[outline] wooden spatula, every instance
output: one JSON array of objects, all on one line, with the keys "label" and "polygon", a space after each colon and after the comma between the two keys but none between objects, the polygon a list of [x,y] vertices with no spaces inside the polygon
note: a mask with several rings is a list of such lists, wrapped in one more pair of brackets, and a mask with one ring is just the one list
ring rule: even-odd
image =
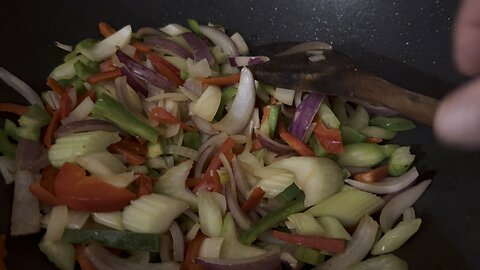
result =
[{"label": "wooden spatula", "polygon": [[306,52],[283,56],[271,56],[270,61],[263,64],[255,65],[250,67],[256,79],[263,82],[284,88],[299,90],[319,91],[329,95],[350,97],[391,108],[415,120],[430,126],[432,125],[435,111],[439,100],[407,90],[365,71],[360,70],[354,65],[349,57],[334,50],[323,50],[324,60],[312,62],[308,59],[309,55]]}]

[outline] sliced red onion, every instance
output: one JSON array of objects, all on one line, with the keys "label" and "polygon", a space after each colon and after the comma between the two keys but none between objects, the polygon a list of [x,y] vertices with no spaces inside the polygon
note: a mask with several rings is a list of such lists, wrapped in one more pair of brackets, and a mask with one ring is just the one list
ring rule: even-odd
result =
[{"label": "sliced red onion", "polygon": [[250,121],[254,108],[256,95],[255,86],[255,81],[251,72],[247,67],[244,67],[241,72],[239,85],[237,93],[234,98],[232,105],[230,109],[223,119],[213,125],[218,130],[225,132],[229,134],[236,134],[244,130]]},{"label": "sliced red onion", "polygon": [[388,117],[394,116],[399,114],[399,112],[398,112],[386,107],[372,104],[368,102],[363,101],[356,99],[351,99],[350,101],[357,104],[361,105],[370,113],[374,115],[376,115]]},{"label": "sliced red onion", "polygon": [[[23,138],[19,138],[19,139],[16,151],[15,162],[17,170],[27,170],[33,172],[39,171],[39,170],[49,164],[47,156],[46,160],[47,152],[45,148],[40,144],[34,141],[27,139]],[[42,165],[43,167],[38,167]]]},{"label": "sliced red onion", "polygon": [[325,263],[314,269],[321,270],[338,270],[345,269],[352,265],[359,262],[368,254],[376,239],[378,228],[378,223],[369,216],[365,216],[365,217],[361,219],[352,237],[348,242],[345,249],[342,253],[335,255],[329,259]]},{"label": "sliced red onion", "polygon": [[231,57],[236,56],[239,54],[236,46],[230,37],[229,37],[223,32],[215,28],[206,26],[200,26],[199,28],[201,33],[207,37],[209,39],[217,46],[221,48],[224,53]]},{"label": "sliced red onion", "polygon": [[191,58],[192,54],[176,42],[166,38],[163,38],[159,36],[149,36],[144,39],[145,44],[154,46],[159,49],[164,50],[170,53],[178,56],[182,58]]},{"label": "sliced red onion", "polygon": [[383,208],[380,215],[380,222],[382,230],[386,232],[392,228],[395,222],[402,214],[406,209],[410,207],[418,200],[428,187],[431,183],[433,181],[429,179],[424,181],[409,189],[404,191],[396,196],[387,203]]},{"label": "sliced red onion", "polygon": [[[164,77],[157,73],[149,69],[124,53],[120,50],[117,50],[116,55],[121,63],[125,65],[135,76],[157,87],[161,88],[165,90],[170,90],[174,89],[174,85]],[[146,95],[149,93],[144,92],[142,94]],[[125,74],[123,75],[130,76]],[[123,74],[123,68],[122,71]]]},{"label": "sliced red onion", "polygon": [[386,194],[395,192],[399,191],[403,189],[412,183],[419,176],[417,169],[414,167],[402,175],[398,177],[388,177],[381,181],[380,182],[368,183],[363,182],[350,179],[346,179],[345,182],[355,187],[365,191],[377,194]]},{"label": "sliced red onion", "polygon": [[192,121],[198,129],[199,130],[203,133],[209,135],[219,134],[218,130],[213,127],[212,123],[200,117],[193,115],[192,114],[191,119]]},{"label": "sliced red onion", "polygon": [[198,155],[196,159],[196,165],[194,171],[194,177],[200,177],[203,171],[206,167],[209,160],[214,156],[216,148],[215,145],[210,145],[206,148],[202,151],[203,152],[198,151]]},{"label": "sliced red onion", "polygon": [[171,225],[169,231],[170,229],[171,237],[172,235],[173,257],[174,261],[179,262],[183,262],[184,258],[185,246],[184,244],[185,240],[182,232],[178,224],[174,221]]},{"label": "sliced red onion", "polygon": [[37,198],[29,191],[29,186],[41,176],[35,175],[28,171],[17,171],[15,177],[15,181],[12,208],[10,232],[12,236],[32,234],[40,231],[41,216],[39,203]]},{"label": "sliced red onion", "polygon": [[160,258],[162,262],[171,262],[172,260],[171,255],[172,241],[170,235],[169,235],[164,234],[160,236],[160,248],[159,252]]},{"label": "sliced red onion", "polygon": [[261,133],[262,132],[255,131],[258,140],[262,146],[263,146],[270,151],[280,155],[284,155],[289,153],[293,151],[293,150],[290,146],[277,142]]},{"label": "sliced red onion", "polygon": [[120,69],[123,75],[126,76],[128,85],[130,85],[136,92],[141,93],[144,95],[148,95],[148,92],[146,83],[135,76],[127,67],[123,66]]},{"label": "sliced red onion", "polygon": [[23,81],[10,72],[4,68],[0,66],[0,79],[2,79],[5,83],[11,87],[21,95],[31,104],[35,104],[40,106],[43,107],[43,103],[41,99],[37,93],[27,84]]},{"label": "sliced red onion", "polygon": [[72,134],[81,132],[101,130],[106,131],[117,131],[122,132],[124,131],[114,125],[110,122],[102,120],[94,119],[89,119],[85,120],[82,120],[71,122],[65,125],[60,126],[55,132],[54,135],[55,138],[61,137]]},{"label": "sliced red onion", "polygon": [[8,185],[14,182],[16,169],[15,162],[6,156],[0,156],[0,172],[4,180],[6,185]]},{"label": "sliced red onion", "polygon": [[280,270],[282,269],[281,265],[280,254],[278,250],[274,249],[258,256],[251,257],[247,259],[239,259],[235,260],[231,259],[227,260],[227,259],[202,258],[200,257],[195,259],[195,261],[206,269],[211,270],[242,270],[246,269],[257,270]]},{"label": "sliced red onion", "polygon": [[291,134],[300,139],[303,140],[308,127],[311,123],[317,112],[324,98],[323,94],[312,92],[307,95],[296,109],[294,118],[289,130]]},{"label": "sliced red onion", "polygon": [[111,269],[120,270],[179,270],[181,266],[177,263],[172,262],[160,263],[137,263],[133,262],[128,259],[118,257],[114,255],[101,246],[97,244],[90,244],[85,250],[85,254],[89,260],[95,267],[98,270],[113,270]]},{"label": "sliced red onion", "polygon": [[206,59],[211,66],[214,62],[214,59],[206,43],[199,37],[193,33],[189,32],[187,32],[182,34],[182,36],[185,40],[191,49],[193,54],[194,59],[195,61],[199,61],[203,59]]},{"label": "sliced red onion", "polygon": [[307,42],[296,45],[284,51],[277,54],[275,55],[278,56],[284,56],[299,53],[308,51],[313,50],[331,50],[332,48],[333,47],[329,44],[322,42],[314,41],[312,42]]},{"label": "sliced red onion", "polygon": [[264,63],[269,61],[270,59],[269,57],[265,56],[238,56],[234,57],[229,57],[229,62],[232,67],[245,66],[255,65]]}]

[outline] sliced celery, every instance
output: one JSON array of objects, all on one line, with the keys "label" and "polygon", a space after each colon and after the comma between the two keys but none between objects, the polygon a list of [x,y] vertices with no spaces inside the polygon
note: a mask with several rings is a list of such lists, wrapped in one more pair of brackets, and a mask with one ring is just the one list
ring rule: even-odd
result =
[{"label": "sliced celery", "polygon": [[302,194],[302,191],[294,184],[292,184],[288,187],[282,192],[277,196],[274,198],[280,200],[281,202],[286,203],[290,202],[296,198],[298,196]]},{"label": "sliced celery", "polygon": [[223,117],[224,112],[226,104],[233,100],[237,92],[237,88],[235,87],[229,87],[225,89],[224,89],[222,93],[221,94],[221,100],[215,115],[214,119],[215,119],[218,121],[222,119]]},{"label": "sliced celery", "polygon": [[224,241],[224,237],[210,237],[212,238],[207,238],[202,241],[199,252],[199,257],[206,258],[214,258],[219,259],[220,257],[221,249]]},{"label": "sliced celery", "polygon": [[324,235],[323,236],[331,238],[350,240],[351,238],[350,234],[346,231],[342,224],[335,218],[330,216],[322,216],[318,218],[316,219],[325,231]]},{"label": "sliced celery", "polygon": [[77,77],[85,81],[92,75],[93,75],[93,72],[92,72],[88,69],[86,64],[82,63],[81,61],[77,61],[74,65],[75,73]]},{"label": "sliced celery", "polygon": [[354,112],[350,117],[348,121],[348,125],[357,130],[360,130],[368,126],[369,122],[369,117],[368,113],[364,107],[358,104]]},{"label": "sliced celery", "polygon": [[347,126],[343,126],[339,128],[341,129],[340,130],[342,138],[342,142],[345,144],[350,144],[364,142],[367,138],[367,136],[356,130],[351,127]]},{"label": "sliced celery", "polygon": [[281,172],[261,179],[255,187],[261,187],[265,193],[264,197],[270,199],[276,197],[292,184],[294,183],[295,175],[290,172]]},{"label": "sliced celery", "polygon": [[16,130],[19,137],[25,138],[34,141],[38,142],[40,136],[41,128],[49,123],[51,119],[50,115],[46,112],[44,108],[38,105],[33,105],[28,108],[28,111],[21,116],[18,121],[20,126]]},{"label": "sliced celery", "polygon": [[215,196],[222,196],[224,201],[225,199],[221,194],[214,192],[204,191],[200,191],[197,193],[198,209],[201,229],[204,234],[211,237],[219,237],[222,235],[223,219],[222,208],[217,197]]},{"label": "sliced celery", "polygon": [[301,245],[296,247],[294,252],[293,255],[296,259],[300,261],[308,264],[317,266],[321,264],[325,261],[325,255],[321,254],[321,251],[303,246],[302,247]]},{"label": "sliced celery", "polygon": [[384,144],[386,145],[381,145],[384,151],[386,157],[390,157],[394,151],[400,147],[399,145],[393,144]]},{"label": "sliced celery", "polygon": [[266,252],[265,250],[261,249],[251,246],[246,246],[239,242],[236,231],[234,219],[229,212],[223,221],[223,227],[221,235],[224,239],[220,254],[220,259],[241,259],[248,258],[260,255]]},{"label": "sliced celery", "polygon": [[72,244],[62,242],[58,242],[44,241],[44,240],[39,243],[38,247],[47,257],[57,267],[61,270],[73,270],[75,266],[75,249]]},{"label": "sliced celery", "polygon": [[326,102],[322,102],[322,103],[320,107],[319,114],[322,121],[327,128],[339,128],[340,126],[340,121],[335,115]]},{"label": "sliced celery", "polygon": [[89,153],[102,152],[106,152],[106,148],[111,144],[118,142],[120,138],[117,132],[95,131],[83,132],[62,137],[57,139],[55,144],[51,146],[48,152],[48,156],[51,164],[55,167],[59,167],[63,165],[64,162],[74,162],[77,156]]},{"label": "sliced celery", "polygon": [[131,202],[131,204],[124,209],[123,214],[122,221],[126,229],[134,232],[153,233],[163,233],[167,231],[173,220],[186,210],[189,206],[184,202],[164,195],[152,194],[142,196],[138,199]]},{"label": "sliced celery", "polygon": [[275,133],[279,116],[280,114],[280,106],[278,105],[268,105],[270,106],[270,110],[268,119],[270,131],[269,133],[269,137],[273,137]]},{"label": "sliced celery", "polygon": [[51,72],[49,76],[56,80],[69,79],[75,77],[76,73],[74,65],[78,62],[87,63],[89,62],[89,59],[82,55],[78,55],[78,56],[73,57],[66,62],[58,66]]},{"label": "sliced celery", "polygon": [[103,93],[98,97],[91,115],[97,116],[95,117],[102,116],[99,118],[105,118],[112,122],[116,125],[132,135],[138,136],[142,138],[147,140],[152,143],[156,143],[158,138],[159,134],[156,129],[143,122],[138,119],[130,112],[120,103],[110,96],[104,93]]},{"label": "sliced celery", "polygon": [[211,50],[211,52],[214,58],[216,63],[223,63],[227,61],[228,57],[222,50],[220,47],[216,46],[214,46]]},{"label": "sliced celery", "polygon": [[325,231],[323,227],[317,222],[313,216],[307,213],[296,213],[287,217],[288,221],[285,223],[290,230],[294,229],[298,234],[303,235],[307,235],[320,236],[324,235]]},{"label": "sliced celery", "polygon": [[357,224],[360,219],[366,215],[371,214],[384,204],[384,201],[379,197],[373,194],[356,189],[352,189],[338,193],[307,210],[306,212],[316,217],[323,216],[330,216],[337,219],[345,226],[349,226]]},{"label": "sliced celery", "polygon": [[92,216],[94,221],[105,226],[121,231],[126,229],[125,228],[122,222],[122,212],[118,211],[114,212],[98,213],[93,213]]},{"label": "sliced celery", "polygon": [[415,158],[415,155],[410,154],[410,147],[405,146],[397,149],[391,154],[388,164],[388,171],[390,175],[395,176],[399,176],[405,173],[413,162]]},{"label": "sliced celery", "polygon": [[319,157],[323,157],[326,156],[327,153],[323,146],[320,144],[315,136],[310,136],[309,140],[309,144],[312,149],[314,152],[315,156]]},{"label": "sliced celery", "polygon": [[346,99],[342,97],[336,97],[333,106],[333,111],[337,118],[341,123],[343,125],[347,124],[348,122],[348,118],[345,106],[346,102]]},{"label": "sliced celery", "polygon": [[392,118],[378,116],[373,118],[370,121],[370,125],[381,127],[392,131],[406,131],[414,128],[417,126],[411,121],[403,118],[395,117],[390,117]]},{"label": "sliced celery", "polygon": [[110,153],[106,151],[102,152],[92,153],[81,155],[76,158],[76,162],[88,171],[93,174],[102,177],[109,177],[115,174],[123,173],[127,171],[127,167],[114,156]]},{"label": "sliced celery", "polygon": [[356,264],[347,268],[346,270],[408,270],[408,264],[403,260],[396,256],[392,254],[387,254],[374,257],[370,258]]},{"label": "sliced celery", "polygon": [[344,152],[338,155],[339,158],[337,162],[342,166],[363,167],[371,167],[376,165],[385,159],[385,153],[382,147],[376,144],[368,143],[357,143],[355,144],[344,145]]},{"label": "sliced celery", "polygon": [[177,199],[187,202],[192,209],[196,210],[198,206],[197,202],[197,198],[191,191],[187,190],[185,186],[185,182],[188,176],[193,165],[193,160],[189,160],[184,162],[180,163],[176,166],[168,170],[155,182],[154,187],[154,191],[157,193],[165,194]]},{"label": "sliced celery", "polygon": [[193,102],[190,107],[190,112],[195,115],[197,115],[205,120],[209,121],[213,120],[217,112],[220,107],[223,95],[223,94],[219,87],[210,85],[202,94],[197,101]]},{"label": "sliced celery", "polygon": [[421,224],[422,220],[418,218],[399,222],[397,226],[390,230],[385,233],[373,247],[371,251],[371,255],[376,255],[393,252],[400,247],[417,232]]},{"label": "sliced celery", "polygon": [[360,131],[365,135],[369,137],[378,138],[389,140],[392,139],[396,136],[396,132],[395,131],[391,131],[380,127],[372,126],[369,126],[362,128]]}]

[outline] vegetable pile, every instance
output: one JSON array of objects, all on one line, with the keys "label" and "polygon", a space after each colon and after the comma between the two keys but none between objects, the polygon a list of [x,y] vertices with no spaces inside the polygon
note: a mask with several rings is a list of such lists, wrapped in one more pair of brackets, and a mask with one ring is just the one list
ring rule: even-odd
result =
[{"label": "vegetable pile", "polygon": [[[0,77],[25,97],[32,105],[26,106],[0,102],[0,111],[17,114],[18,120],[7,120],[0,132],[0,170],[6,182],[15,184],[10,232],[12,236],[30,234],[46,229],[38,248],[61,270],[74,269],[76,260],[81,269],[281,269],[282,264],[296,270],[305,266],[320,269],[407,269],[407,263],[390,253],[402,246],[419,228],[422,219],[416,217],[412,207],[432,181],[415,182],[420,173],[412,165],[415,157],[409,147],[386,143],[400,132],[414,128],[415,124],[409,120],[391,115],[396,112],[364,102],[271,86],[255,80],[248,67],[270,60],[264,56],[248,56],[249,48],[240,34],[227,35],[223,27],[189,20],[190,29],[177,24],[170,24],[160,29],[142,28],[134,33],[129,25],[116,30],[106,23],[98,24],[103,40],[86,39],[73,46],[57,43],[59,47],[69,52],[47,79],[48,90],[38,95],[26,84],[4,69],[0,68]],[[314,43],[319,48],[305,47],[311,55],[321,55],[332,46]],[[377,221],[370,216],[379,212]]]}]

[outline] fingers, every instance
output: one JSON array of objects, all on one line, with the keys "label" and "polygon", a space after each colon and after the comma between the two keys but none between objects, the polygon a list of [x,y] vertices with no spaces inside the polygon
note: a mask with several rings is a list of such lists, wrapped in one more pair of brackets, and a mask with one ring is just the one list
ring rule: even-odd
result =
[{"label": "fingers", "polygon": [[436,112],[434,123],[434,131],[439,140],[447,144],[460,147],[466,149],[480,149],[480,78],[465,85],[448,95],[440,104]]},{"label": "fingers", "polygon": [[480,74],[480,51],[479,47],[480,43],[480,1],[476,0],[463,0],[458,15],[454,35],[454,59],[459,70],[463,75],[472,76]]}]

